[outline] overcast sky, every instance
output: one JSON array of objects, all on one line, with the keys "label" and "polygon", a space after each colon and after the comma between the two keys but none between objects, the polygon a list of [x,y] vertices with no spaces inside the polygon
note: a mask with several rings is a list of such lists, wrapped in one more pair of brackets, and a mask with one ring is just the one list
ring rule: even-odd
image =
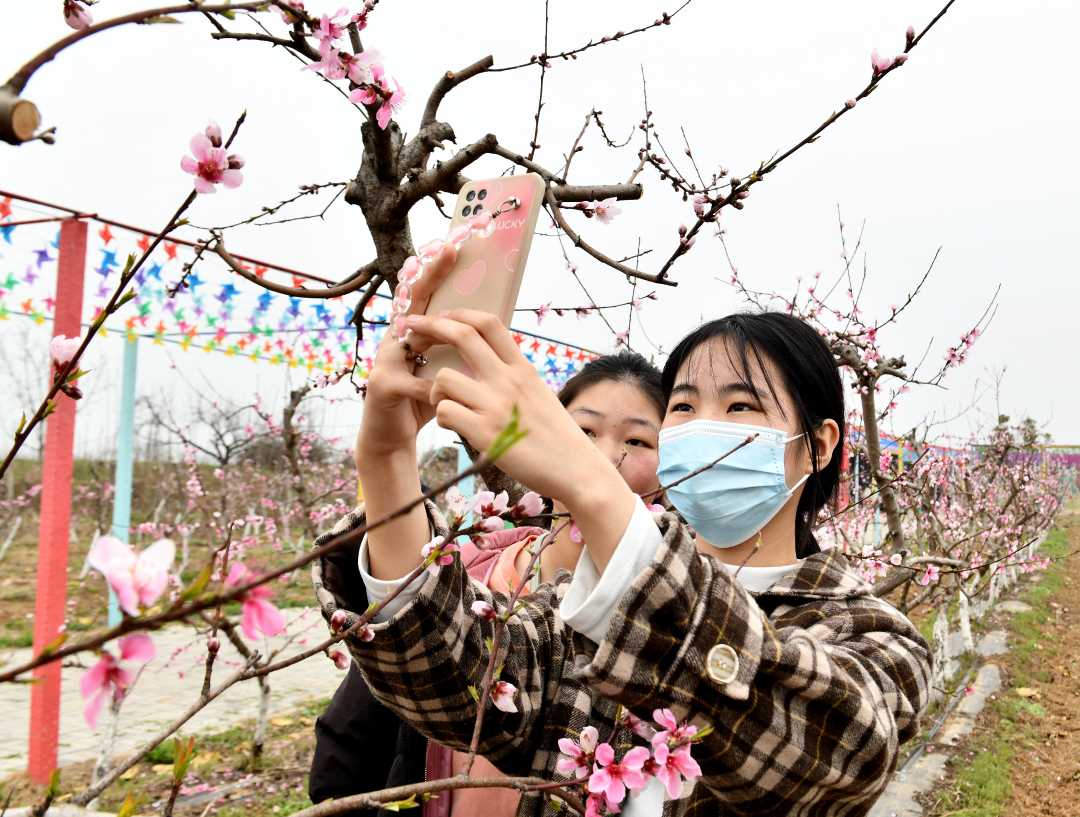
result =
[{"label": "overcast sky", "polygon": [[[1080,387],[1074,374],[1080,259],[1077,238],[1080,125],[1074,38],[1080,27],[1080,6],[1068,0],[959,0],[900,70],[889,76],[869,99],[754,189],[743,212],[723,211],[728,245],[747,285],[788,293],[799,276],[833,276],[841,269],[837,207],[852,232],[864,224],[869,276],[863,301],[867,315],[880,315],[918,280],[939,246],[942,254],[921,296],[902,323],[882,336],[883,350],[918,361],[930,340],[929,367],[969,328],[1001,285],[997,314],[965,366],[949,375],[945,389],[922,388],[910,393],[893,420],[898,431],[927,417],[950,418],[981,394],[979,406],[940,430],[960,435],[1001,411],[1035,417],[1060,442],[1080,443]],[[360,113],[287,55],[263,44],[214,42],[207,22],[191,14],[181,26],[130,27],[99,35],[66,51],[37,74],[24,93],[58,129],[57,145],[0,146],[0,187],[152,228],[162,224],[191,185],[177,165],[191,135],[211,117],[228,124],[245,108],[249,117],[236,146],[247,161],[243,188],[199,199],[192,221],[225,224],[290,195],[299,184],[350,178],[360,153]],[[642,68],[660,138],[678,156],[683,126],[705,173],[720,165],[742,174],[797,141],[868,81],[870,52],[899,53],[909,23],[920,29],[940,8],[940,0],[735,3],[696,0],[670,25],[554,65],[548,74],[538,159],[557,167],[591,108],[601,109],[614,138],[623,139],[642,117]],[[399,122],[414,131],[428,91],[440,74],[492,53],[498,65],[523,61],[542,47],[543,3],[483,4],[382,0],[364,34],[365,47],[378,48],[410,96]],[[678,288],[664,288],[633,325],[632,344],[648,355],[667,348],[701,321],[746,307],[732,287],[719,241],[703,235],[693,253],[674,269]],[[339,279],[373,254],[358,209],[339,202],[324,220],[236,232],[230,249]],[[528,151],[539,71],[531,68],[476,78],[449,96],[441,111],[464,142],[493,131],[505,145]],[[614,257],[653,247],[642,267],[654,270],[693,213],[654,176],[645,172],[643,201],[625,203],[612,225],[573,219],[584,235]],[[551,0],[551,52],[650,20],[675,3]],[[18,23],[0,30],[0,49],[7,74],[66,30],[58,1],[19,4]],[[240,399],[257,389],[273,400],[281,391],[283,373],[208,355],[169,353],[194,381],[203,375]],[[519,305],[584,303],[552,237],[535,241]],[[592,130],[570,176],[578,183],[624,181],[636,161],[637,139],[621,151],[608,150]],[[108,440],[119,356],[116,340],[102,343],[97,354],[98,394],[83,412],[100,422],[80,421],[80,440]],[[599,319],[547,318],[543,332],[606,351],[614,339]],[[598,303],[625,301],[629,288],[622,277],[582,256],[574,258]],[[147,350],[141,362],[140,392],[159,391],[173,382],[162,350]],[[445,233],[444,219],[427,204],[413,212],[412,229],[418,243]],[[347,400],[330,412],[330,424],[343,435],[354,430],[359,408]],[[92,13],[100,20],[141,6],[125,0],[101,0]],[[506,163],[492,160],[470,170],[474,177],[501,173]],[[310,0],[313,11],[336,9],[338,0]],[[16,329],[0,323],[0,340],[11,343]],[[985,386],[1005,368],[999,395]],[[525,329],[536,324],[526,315],[515,322]]]}]

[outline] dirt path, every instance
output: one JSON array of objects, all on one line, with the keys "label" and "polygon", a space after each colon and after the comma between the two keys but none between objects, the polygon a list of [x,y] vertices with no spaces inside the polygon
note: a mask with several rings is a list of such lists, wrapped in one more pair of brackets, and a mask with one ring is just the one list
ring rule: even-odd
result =
[{"label": "dirt path", "polygon": [[[1067,560],[1061,587],[1048,601],[1051,617],[1040,627],[1043,640],[1028,666],[1009,666],[1012,681],[1027,680],[1030,685],[1019,691],[1036,693],[1027,699],[1044,711],[1042,718],[1034,707],[1022,725],[1026,737],[1013,756],[1011,775],[1011,795],[1005,805],[1004,814],[1025,817],[1048,815],[1055,817],[1080,814],[1080,555]],[[1080,514],[1075,513],[1064,520],[1069,526],[1069,551],[1080,549]],[[1018,692],[1014,682],[1013,695]]]},{"label": "dirt path", "polygon": [[1004,625],[1009,629],[1009,652],[993,659],[1002,671],[1002,689],[977,718],[975,731],[956,748],[947,764],[946,780],[924,799],[926,817],[1071,817],[1080,814],[1080,552],[1080,511],[1063,514],[1058,524],[1065,534],[1059,548],[1064,555],[1035,586],[1019,594],[1025,602]]}]

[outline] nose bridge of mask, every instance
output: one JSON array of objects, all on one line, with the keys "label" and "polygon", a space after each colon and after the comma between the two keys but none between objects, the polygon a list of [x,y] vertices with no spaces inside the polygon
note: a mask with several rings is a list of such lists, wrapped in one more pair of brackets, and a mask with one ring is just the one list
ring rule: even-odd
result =
[{"label": "nose bridge of mask", "polygon": [[783,430],[766,426],[761,426],[723,421],[698,419],[670,428],[660,430],[660,442],[670,442],[684,437],[701,435],[730,437],[741,441],[755,434],[754,441],[760,440],[784,445],[805,435],[803,433],[786,437]]}]

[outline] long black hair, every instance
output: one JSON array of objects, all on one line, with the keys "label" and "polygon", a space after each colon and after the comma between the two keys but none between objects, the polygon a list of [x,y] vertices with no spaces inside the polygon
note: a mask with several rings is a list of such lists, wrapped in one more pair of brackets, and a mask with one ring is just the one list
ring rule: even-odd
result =
[{"label": "long black hair", "polygon": [[[782,404],[765,362],[770,362],[780,374],[782,385],[792,400],[801,432],[811,458],[813,473],[808,477],[796,511],[796,556],[802,558],[820,550],[811,530],[817,514],[834,496],[840,480],[843,441],[845,437],[845,415],[843,386],[833,354],[816,330],[804,321],[781,312],[735,314],[706,323],[682,339],[666,361],[661,378],[664,397],[670,398],[678,371],[698,348],[717,338],[725,341],[742,385],[757,398],[761,397],[752,377],[751,360],[764,377],[771,396],[783,414]],[[811,435],[828,418],[839,426],[840,440],[827,463],[819,463]]]},{"label": "long black hair", "polygon": [[558,394],[558,398],[564,407],[569,406],[582,392],[598,383],[612,381],[629,383],[637,387],[656,408],[660,417],[664,415],[667,401],[661,381],[661,371],[640,354],[625,349],[616,353],[607,355],[594,359],[586,364],[583,369],[565,382]]}]

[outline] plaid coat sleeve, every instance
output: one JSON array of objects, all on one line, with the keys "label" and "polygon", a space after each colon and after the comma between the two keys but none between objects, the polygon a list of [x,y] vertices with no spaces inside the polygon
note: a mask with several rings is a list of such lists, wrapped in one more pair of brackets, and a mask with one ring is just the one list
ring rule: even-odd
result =
[{"label": "plaid coat sleeve", "polygon": [[[485,641],[493,636],[493,623],[481,620],[470,611],[472,603],[481,598],[501,610],[507,609],[507,595],[492,592],[469,576],[458,559],[433,574],[424,574],[417,596],[388,621],[372,625],[376,637],[370,642],[351,640],[348,647],[376,698],[428,737],[453,748],[468,749],[478,708],[468,687],[479,689],[491,654]],[[554,587],[545,585],[521,603],[509,622],[500,651],[501,679],[516,686],[516,712],[507,712],[488,706],[478,750],[508,774],[526,774],[539,744],[546,704],[543,695],[549,679],[558,678],[565,656],[565,641],[555,633],[563,626],[558,619]],[[312,575],[325,617],[360,600],[347,586],[362,581],[355,566],[351,575],[339,565],[323,563]],[[363,524],[364,518],[360,511],[347,515],[335,528],[315,541],[316,546]],[[429,516],[436,533],[446,533],[446,524],[433,504],[428,506]],[[355,550],[345,561],[355,565]],[[402,545],[419,549],[422,543]],[[365,608],[353,606],[353,614]]]},{"label": "plaid coat sleeve", "polygon": [[659,518],[664,540],[651,567],[639,575],[621,602],[592,661],[583,671],[583,679],[599,692],[642,714],[664,706],[700,725],[710,724],[715,730],[693,750],[704,774],[700,780],[733,814],[864,815],[883,790],[896,763],[898,744],[915,734],[919,714],[928,701],[930,658],[926,643],[905,617],[886,603],[856,589],[860,581],[849,566],[827,575],[835,557],[811,557],[822,566],[820,581],[855,585],[855,592],[815,592],[811,580],[803,597],[776,606],[771,617],[724,567],[698,554],[686,529],[671,514]]}]

